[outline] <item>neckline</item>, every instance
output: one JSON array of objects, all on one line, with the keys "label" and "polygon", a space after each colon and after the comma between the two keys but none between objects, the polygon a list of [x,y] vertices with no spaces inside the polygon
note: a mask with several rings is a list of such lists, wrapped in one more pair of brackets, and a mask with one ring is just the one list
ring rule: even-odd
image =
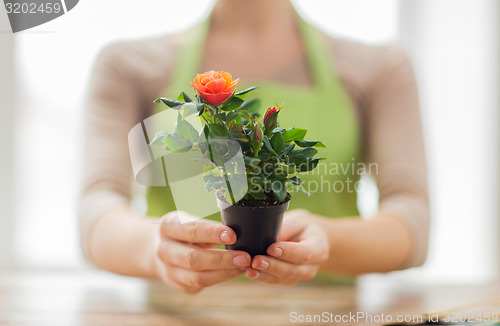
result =
[{"label": "neckline", "polygon": [[[296,17],[307,58],[308,67],[312,80],[312,84],[291,84],[284,82],[273,80],[262,80],[255,82],[248,82],[240,83],[246,86],[255,84],[261,87],[269,87],[282,89],[292,94],[299,92],[316,92],[334,87],[338,82],[330,53],[320,32],[304,20],[297,14]],[[198,73],[201,66],[203,52],[210,24],[211,17],[210,13],[199,25],[194,27],[190,32],[186,42],[179,53],[178,59],[178,63],[172,75],[171,85],[180,86],[181,87],[190,81]]]}]

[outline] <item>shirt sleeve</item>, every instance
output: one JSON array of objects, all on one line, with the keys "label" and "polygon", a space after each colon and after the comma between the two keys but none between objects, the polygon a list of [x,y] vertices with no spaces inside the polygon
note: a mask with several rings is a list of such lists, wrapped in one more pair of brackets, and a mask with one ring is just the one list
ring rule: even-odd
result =
[{"label": "shirt sleeve", "polygon": [[375,162],[376,166],[371,172],[376,179],[379,192],[379,211],[400,217],[408,227],[411,236],[412,246],[411,254],[400,269],[422,265],[427,255],[430,218],[426,162],[418,94],[415,77],[411,63],[404,53],[393,48],[386,48],[381,53],[369,88],[367,94],[367,107],[365,120],[366,136],[366,153],[368,162]]},{"label": "shirt sleeve", "polygon": [[139,104],[140,96],[126,69],[127,65],[121,62],[122,44],[113,44],[104,49],[100,54],[95,64],[91,79],[85,113],[86,127],[85,136],[86,142],[83,163],[83,184],[79,207],[79,218],[81,247],[84,255],[88,260],[90,256],[89,243],[92,228],[98,218],[107,212],[119,207],[128,207],[131,196],[131,183],[132,173],[127,140],[129,131],[139,118],[137,113]]}]

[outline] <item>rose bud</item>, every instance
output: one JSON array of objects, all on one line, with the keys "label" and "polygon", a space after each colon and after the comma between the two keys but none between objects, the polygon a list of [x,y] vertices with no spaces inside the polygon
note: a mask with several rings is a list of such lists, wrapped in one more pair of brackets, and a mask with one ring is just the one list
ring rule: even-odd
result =
[{"label": "rose bud", "polygon": [[198,74],[195,78],[193,82],[190,83],[196,92],[202,99],[205,103],[216,106],[223,103],[232,96],[236,85],[240,79],[233,81],[231,74],[221,71],[215,71],[211,70],[202,74]]},{"label": "rose bud", "polygon": [[274,106],[267,109],[264,116],[263,121],[265,128],[265,134],[268,135],[272,132],[273,129],[277,127],[278,123],[278,119],[277,117],[280,110],[281,109],[276,106]]},{"label": "rose bud", "polygon": [[262,142],[264,136],[262,128],[259,124],[255,123],[252,128],[251,140],[254,151],[257,155],[260,150],[260,149]]}]

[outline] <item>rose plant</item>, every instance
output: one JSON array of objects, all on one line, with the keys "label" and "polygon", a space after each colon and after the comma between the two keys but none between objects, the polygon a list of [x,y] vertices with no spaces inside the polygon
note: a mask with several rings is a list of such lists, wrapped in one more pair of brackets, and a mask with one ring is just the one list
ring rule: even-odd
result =
[{"label": "rose plant", "polygon": [[[236,243],[225,248],[246,251],[252,256],[266,254],[267,247],[276,241],[284,213],[288,207],[288,203],[292,189],[305,192],[298,174],[313,170],[321,159],[316,157],[319,147],[326,147],[319,141],[305,140],[306,130],[294,127],[285,129],[279,125],[278,117],[282,110],[281,106],[275,105],[268,107],[261,120],[259,113],[261,103],[260,99],[245,100],[246,96],[258,87],[252,87],[235,93],[235,88],[239,80],[233,80],[231,74],[221,71],[210,71],[196,76],[191,84],[197,94],[194,101],[183,91],[177,99],[159,98],[154,100],[178,111],[178,117],[172,133],[163,131],[156,134],[152,144],[165,146],[167,151],[176,152],[200,151],[205,170],[203,177],[207,191],[216,190],[218,205],[221,210],[222,222],[234,229],[237,235]],[[202,130],[197,130],[185,119],[194,114],[202,120]],[[238,191],[230,180],[243,175],[244,192]],[[233,160],[238,154],[243,156],[241,160]]]},{"label": "rose plant", "polygon": [[[278,125],[278,116],[282,110],[281,106],[275,105],[268,108],[263,115],[263,120],[259,119],[260,99],[245,101],[245,97],[258,87],[252,87],[239,92],[234,92],[239,79],[233,80],[231,74],[221,71],[210,71],[196,76],[191,84],[196,93],[196,101],[192,100],[186,93],[182,92],[176,100],[164,98],[155,99],[156,104],[161,102],[169,107],[179,111],[179,116],[173,133],[159,132],[151,143],[166,146],[166,150],[181,152],[192,150],[201,150],[205,155],[208,171],[213,171],[204,177],[207,191],[222,189],[227,199],[233,201],[225,176],[232,173],[245,173],[248,181],[248,193],[238,202],[231,203],[244,206],[267,206],[283,202],[288,199],[287,193],[297,190],[305,192],[301,185],[302,181],[297,174],[313,170],[321,159],[315,157],[318,152],[316,148],[325,146],[319,141],[304,140],[307,130],[293,127],[285,129]],[[239,166],[227,172],[227,162],[235,152],[236,148],[206,146],[206,139],[228,139],[237,143],[243,154],[245,165],[244,172]],[[184,118],[194,113],[204,121],[203,130],[198,131]]]}]

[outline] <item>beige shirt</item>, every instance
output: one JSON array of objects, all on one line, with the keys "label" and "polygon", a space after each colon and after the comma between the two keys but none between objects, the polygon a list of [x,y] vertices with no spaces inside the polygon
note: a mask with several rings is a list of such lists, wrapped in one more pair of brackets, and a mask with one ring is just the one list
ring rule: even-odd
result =
[{"label": "beige shirt", "polygon": [[[341,80],[351,98],[357,113],[362,132],[364,159],[368,162],[375,162],[378,166],[378,172],[375,176],[379,192],[379,210],[401,217],[412,234],[412,251],[402,268],[421,265],[426,259],[429,228],[429,209],[426,164],[416,83],[411,64],[405,55],[395,48],[371,46],[336,38],[330,40],[333,60]],[[127,140],[129,130],[152,112],[152,100],[158,97],[168,84],[170,73],[176,61],[181,38],[165,36],[159,38],[113,44],[104,49],[96,62],[90,87],[86,116],[87,120],[87,142],[84,163],[84,184],[80,208],[82,250],[87,256],[92,226],[99,217],[111,210],[128,206],[133,195],[133,179]]]}]

